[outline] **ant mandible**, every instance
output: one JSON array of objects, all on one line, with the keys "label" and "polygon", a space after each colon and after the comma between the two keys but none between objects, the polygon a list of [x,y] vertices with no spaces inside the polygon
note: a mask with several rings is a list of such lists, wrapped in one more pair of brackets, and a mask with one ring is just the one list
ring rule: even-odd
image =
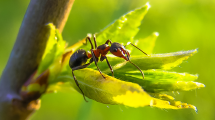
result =
[{"label": "ant mandible", "polygon": [[[121,45],[122,44],[115,42],[113,44],[111,40],[108,40],[103,44],[97,47],[96,38],[94,34],[94,36],[95,50],[94,48],[91,39],[89,38],[92,38],[88,35],[86,39],[86,44],[88,39],[89,43],[90,41],[91,47],[90,52],[82,49],[76,51],[70,58],[69,65],[72,70],[72,74],[75,82],[78,87],[83,95],[84,98],[86,102],[88,102],[87,101],[81,88],[80,87],[78,82],[73,72],[73,71],[85,68],[89,66],[92,62],[95,62],[95,64],[98,70],[104,79],[106,78],[103,76],[101,71],[97,65],[97,63],[100,56],[100,61],[102,61],[105,59],[112,73],[112,76],[114,76],[112,67],[111,66],[106,56],[106,55],[109,51],[114,55],[116,56],[124,59],[132,64],[137,68],[138,68],[142,75],[144,80],[144,74],[140,68],[136,65],[130,61],[130,56],[129,52],[125,49],[125,46]],[[130,44],[133,46],[138,49],[146,55],[148,55],[132,43],[128,42],[127,46],[128,45]],[[86,63],[88,59],[90,59],[89,63],[86,64]],[[111,45],[110,47],[108,44],[109,42]]]}]

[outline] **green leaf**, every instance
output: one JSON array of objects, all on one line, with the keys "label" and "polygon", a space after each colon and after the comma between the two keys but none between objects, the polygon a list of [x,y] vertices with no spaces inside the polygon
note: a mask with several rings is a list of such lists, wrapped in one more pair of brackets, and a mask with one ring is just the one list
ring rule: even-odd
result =
[{"label": "green leaf", "polygon": [[59,30],[57,28],[55,31],[55,38],[57,41],[56,46],[57,52],[56,50],[55,58],[56,58],[62,55],[64,52],[67,44],[66,41],[64,41],[62,36],[60,32],[59,34]]},{"label": "green leaf", "polygon": [[43,72],[47,69],[54,60],[56,51],[56,46],[57,40],[55,38],[55,26],[51,23],[47,24],[46,27],[48,27],[50,29],[49,38],[47,42],[46,48],[42,58],[42,60],[37,70],[37,72],[35,76],[35,78],[39,76]]},{"label": "green leaf", "polygon": [[20,91],[20,95],[26,100],[34,100],[40,97],[40,95],[44,93],[46,90],[49,82],[55,79],[61,71],[62,65],[62,61],[63,53],[65,49],[66,45],[66,43],[62,38],[61,34],[59,32],[52,23],[50,23],[45,26],[45,27],[49,28],[49,37],[47,41],[46,48],[43,55],[42,59],[39,65],[37,70],[32,74],[22,87]]},{"label": "green leaf", "polygon": [[144,81],[141,74],[140,71],[131,71],[125,72],[127,71],[121,72],[117,72],[114,74],[116,78],[120,78],[122,80],[126,80],[126,81],[139,84],[145,91],[150,92],[156,92],[181,91],[187,91],[199,88],[204,87],[204,84],[196,82],[194,82],[198,77],[198,75],[194,75],[186,73],[180,73],[172,72],[157,70],[146,70],[148,71],[143,71],[145,76]]},{"label": "green leaf", "polygon": [[[156,98],[154,101],[155,104],[152,106],[156,107],[170,109],[177,109],[186,108],[190,108],[194,110],[195,110],[196,113],[198,111],[196,107],[193,105],[185,103],[183,103],[179,101],[175,101],[175,99],[171,96],[166,94],[154,93],[149,93],[152,97]],[[164,101],[163,104],[161,101]],[[160,101],[160,104],[159,102]]]},{"label": "green leaf", "polygon": [[50,32],[49,39],[48,39],[46,48],[42,58],[42,60],[39,66],[36,74],[35,77],[37,77],[46,70],[49,69],[50,69],[57,72],[50,72],[52,73],[50,78],[53,79],[53,74],[55,77],[55,74],[61,72],[55,70],[60,70],[58,65],[58,68],[52,68],[58,64],[52,64],[55,62],[58,63],[61,58],[62,55],[64,51],[66,46],[66,42],[63,39],[60,33],[59,32],[52,23],[50,23],[46,25],[50,30]]},{"label": "green leaf", "polygon": [[[191,108],[195,108],[195,106],[190,105],[186,105],[186,103],[180,103],[180,105],[178,101],[171,100],[171,102],[168,100],[163,100],[155,98],[151,96],[146,92],[142,89],[142,87],[135,83],[123,81],[107,75],[103,74],[105,76],[105,80],[98,71],[90,69],[91,68],[86,68],[84,69],[74,71],[74,73],[82,90],[86,96],[92,99],[102,103],[109,104],[120,104],[132,107],[155,106],[153,107],[156,107],[170,109]],[[71,71],[69,67],[68,66],[67,75],[65,72],[62,77],[61,75],[57,78],[58,80],[59,81],[64,80],[71,81],[72,85],[75,89],[81,93],[79,89],[76,85],[70,71]],[[82,74],[85,73],[84,75]],[[175,103],[177,102],[178,104]]]},{"label": "green leaf", "polygon": [[[131,55],[131,56],[130,60],[137,65],[140,69],[144,70],[153,69],[162,69],[167,70],[175,67],[182,63],[183,61],[188,59],[191,56],[196,53],[197,53],[197,49],[193,49],[195,50],[183,51],[175,52],[171,53],[159,54],[155,54],[150,56],[142,55]],[[117,72],[126,70],[127,71],[135,71],[138,69],[130,63],[121,58],[118,58],[112,55],[107,55],[108,59],[111,64],[112,66],[113,64],[113,69]],[[106,68],[105,73],[109,73],[110,71],[111,70],[107,69]],[[105,66],[105,62],[104,62],[99,66],[103,67]]]},{"label": "green leaf", "polygon": [[[134,42],[135,45],[149,55],[152,53],[155,45],[156,40],[159,35],[159,33],[157,32],[152,33],[150,36],[149,36],[145,38],[137,40]],[[134,48],[134,50],[133,48],[130,54],[133,56],[134,55],[143,54],[143,53],[139,51],[140,50]]]},{"label": "green leaf", "polygon": [[105,43],[106,42],[104,41],[109,39],[113,41],[114,42],[124,43],[125,44],[130,41],[133,41],[133,37],[137,34],[139,30],[138,28],[141,24],[141,22],[148,10],[150,6],[148,4],[140,8],[130,12],[125,15],[124,15],[117,20],[113,23],[107,27],[102,31],[97,34],[96,35],[97,39],[97,43],[98,45],[103,44]]}]

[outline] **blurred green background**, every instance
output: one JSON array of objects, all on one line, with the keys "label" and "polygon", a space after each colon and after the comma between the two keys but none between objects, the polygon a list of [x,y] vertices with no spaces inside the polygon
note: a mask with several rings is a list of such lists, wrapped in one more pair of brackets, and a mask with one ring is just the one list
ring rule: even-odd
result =
[{"label": "blurred green background", "polygon": [[[171,120],[215,120],[215,83],[214,70],[215,66],[214,62],[215,54],[215,0],[148,0],[151,6],[141,25],[140,30],[136,38],[146,37],[155,31],[159,32],[159,36],[153,53],[160,53],[173,52],[192,49],[199,48],[199,52],[178,67],[173,69],[173,71],[182,72],[186,72],[194,74],[198,73],[200,78],[196,81],[203,83],[207,86],[199,90],[191,91],[173,95],[177,99],[197,106],[199,111],[196,114],[192,109],[174,110],[168,110],[148,107],[138,108],[132,108],[123,106],[102,104],[92,100],[86,103],[81,95],[71,88],[67,88],[59,92],[43,95],[41,101],[41,108],[32,116],[31,120],[73,120],[71,119],[80,120],[132,120],[130,119],[139,120],[156,120],[160,119]],[[148,1],[144,0],[76,0],[74,4],[67,23],[63,32],[64,39],[69,42],[70,45],[85,37],[87,33],[93,33],[98,32],[113,21],[129,11],[144,5]],[[29,1],[0,0],[0,75],[5,67],[20,27],[23,18],[28,5]]]}]

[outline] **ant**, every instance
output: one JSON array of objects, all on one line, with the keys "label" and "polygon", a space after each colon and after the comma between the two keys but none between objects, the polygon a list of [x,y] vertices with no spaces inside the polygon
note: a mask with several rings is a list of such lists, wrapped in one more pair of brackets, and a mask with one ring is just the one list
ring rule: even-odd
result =
[{"label": "ant", "polygon": [[[113,44],[111,40],[108,40],[103,44],[97,47],[96,38],[94,34],[94,38],[95,50],[94,48],[91,40],[91,36],[88,35],[86,38],[86,43],[84,44],[87,44],[87,40],[90,42],[91,46],[90,52],[82,49],[76,51],[70,58],[69,65],[72,70],[73,77],[76,84],[82,93],[85,100],[87,103],[87,101],[81,88],[80,87],[78,82],[73,72],[73,71],[85,68],[89,66],[92,62],[95,62],[95,64],[98,70],[104,79],[105,79],[101,71],[97,65],[97,63],[100,56],[100,61],[102,61],[105,59],[112,73],[112,76],[114,76],[112,67],[111,66],[106,56],[106,55],[109,51],[114,55],[118,57],[122,58],[134,65],[141,73],[144,80],[144,74],[140,68],[136,65],[130,61],[130,56],[129,52],[125,49],[125,46],[121,45],[122,44],[115,42]],[[127,45],[131,44],[133,46],[138,49],[146,55],[148,55],[136,46],[130,42],[128,42]],[[88,59],[90,59],[89,63],[86,64],[86,63]],[[110,47],[108,44],[109,42],[111,45]]]}]

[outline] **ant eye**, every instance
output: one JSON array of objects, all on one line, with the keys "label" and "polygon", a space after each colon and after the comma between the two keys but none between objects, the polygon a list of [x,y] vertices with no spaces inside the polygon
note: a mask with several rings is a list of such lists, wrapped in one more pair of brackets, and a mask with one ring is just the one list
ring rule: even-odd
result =
[{"label": "ant eye", "polygon": [[115,49],[112,51],[117,52],[117,48],[113,48]]}]

